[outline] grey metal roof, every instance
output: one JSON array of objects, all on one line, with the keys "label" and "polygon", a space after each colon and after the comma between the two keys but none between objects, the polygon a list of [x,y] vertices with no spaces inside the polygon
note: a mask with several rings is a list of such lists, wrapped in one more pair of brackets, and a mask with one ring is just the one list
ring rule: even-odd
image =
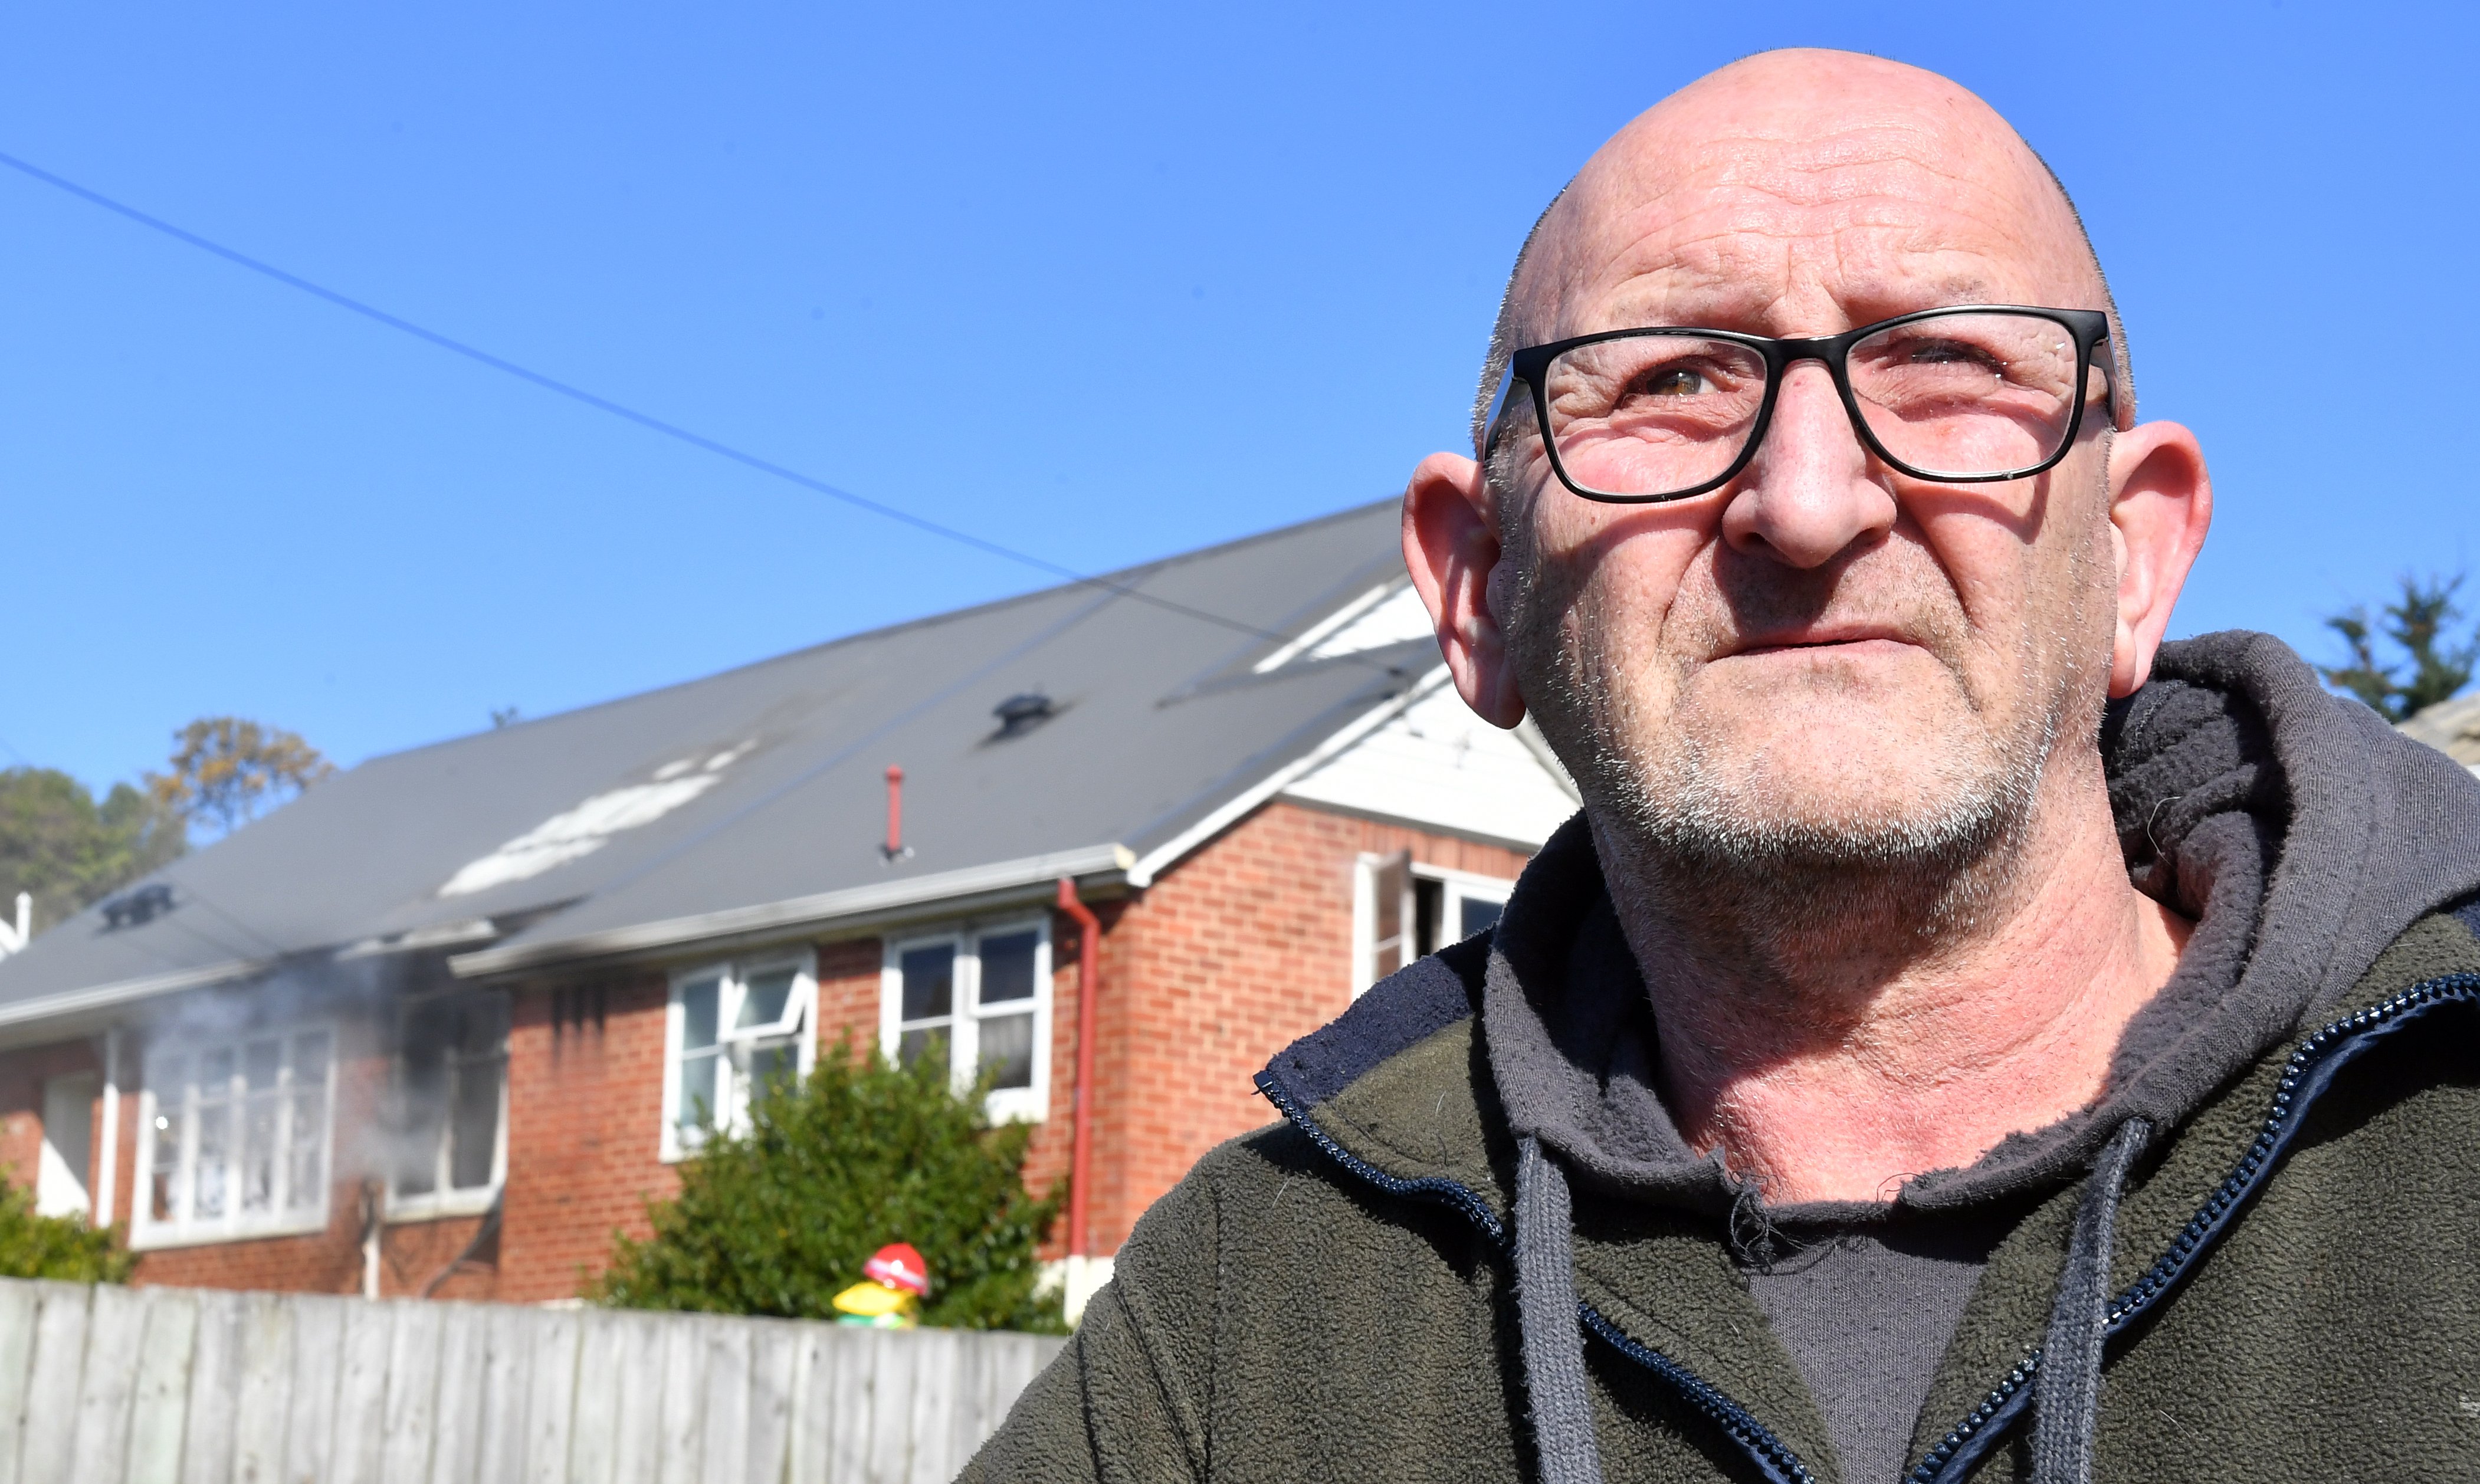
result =
[{"label": "grey metal roof", "polygon": [[[1279,645],[1091,586],[1071,585],[851,637],[680,685],[367,761],[158,876],[174,905],[144,922],[110,927],[100,907],[54,928],[0,965],[0,1025],[150,996],[291,960],[463,943],[462,972],[492,972],[833,917],[1067,874],[1122,875],[1435,669],[1435,649],[1422,641],[1252,673]],[[1114,575],[1111,581],[1280,635],[1296,633],[1401,570],[1391,500]],[[887,765],[904,767],[906,859],[883,860]],[[1006,697],[1037,690],[1055,702],[1053,717],[1005,737],[993,710]]]}]

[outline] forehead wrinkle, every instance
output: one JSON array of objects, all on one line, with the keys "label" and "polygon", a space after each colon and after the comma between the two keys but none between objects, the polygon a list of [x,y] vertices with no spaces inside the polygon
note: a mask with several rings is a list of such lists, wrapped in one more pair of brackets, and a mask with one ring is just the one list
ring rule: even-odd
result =
[{"label": "forehead wrinkle", "polygon": [[1573,274],[1562,288],[1554,335],[1583,333],[1633,323],[1693,322],[1779,334],[1828,333],[1849,325],[1817,322],[1821,301],[1841,308],[1850,324],[1942,304],[2057,298],[2033,287],[2052,273],[2009,271],[2000,246],[1955,230],[1955,220],[1924,218],[1905,201],[1868,201],[1839,207],[1828,221],[1757,227],[1736,215],[1686,239],[1659,236],[1631,242],[1589,274]]}]

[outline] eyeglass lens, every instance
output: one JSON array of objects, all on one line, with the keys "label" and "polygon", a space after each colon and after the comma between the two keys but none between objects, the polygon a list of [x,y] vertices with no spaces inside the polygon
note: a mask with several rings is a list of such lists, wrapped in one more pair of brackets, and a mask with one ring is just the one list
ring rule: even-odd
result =
[{"label": "eyeglass lens", "polygon": [[[2076,418],[2078,352],[2073,336],[2057,321],[2030,315],[1975,312],[1907,321],[1874,333],[1849,347],[1844,366],[1861,416],[1882,450],[1910,473],[1934,477],[1983,477],[2037,468],[2060,449]],[[1768,375],[1765,358],[1748,345],[1692,334],[1651,333],[1601,341],[1569,349],[1551,360],[1542,381],[1551,435],[1566,477],[1588,491],[1640,499],[1693,489],[1720,477],[1742,456],[1764,405]]]}]

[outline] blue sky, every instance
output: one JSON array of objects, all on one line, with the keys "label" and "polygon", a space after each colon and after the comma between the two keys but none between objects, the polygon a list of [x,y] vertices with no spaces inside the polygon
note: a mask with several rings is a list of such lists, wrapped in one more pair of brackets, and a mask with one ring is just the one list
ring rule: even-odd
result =
[{"label": "blue sky", "polygon": [[[2292,3],[2200,6],[1333,7],[318,6],[15,8],[0,21],[0,150],[461,340],[844,487],[1092,572],[1390,496],[1424,451],[1456,445],[1498,284],[1531,217],[1599,140],[1667,90],[1742,53],[1777,44],[1849,45],[1941,69],[1985,95],[2049,157],[2080,198],[2132,331],[2145,412],[2194,425],[2212,459],[2221,515],[2173,628],[2263,627],[2325,655],[2319,614],[2480,555],[2469,365],[2452,347],[2475,269],[2473,12]],[[62,766],[99,785],[162,763],[172,729],[197,714],[239,712],[297,729],[344,762],[483,728],[494,706],[540,715],[1034,585],[1045,579],[659,438],[351,316],[0,170],[0,758]]]}]

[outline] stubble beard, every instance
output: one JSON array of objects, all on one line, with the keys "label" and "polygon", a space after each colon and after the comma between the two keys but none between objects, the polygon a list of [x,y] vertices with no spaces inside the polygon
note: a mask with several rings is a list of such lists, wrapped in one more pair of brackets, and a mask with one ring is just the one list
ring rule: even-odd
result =
[{"label": "stubble beard", "polygon": [[1648,717],[1647,681],[1625,667],[1641,656],[1612,634],[1595,635],[1589,612],[1563,623],[1573,604],[1542,590],[1530,573],[1518,581],[1507,630],[1528,707],[1579,783],[1613,892],[1650,909],[1671,950],[1742,960],[1710,965],[1765,980],[1804,979],[1821,963],[1920,962],[1983,921],[2016,877],[2058,740],[2092,686],[2063,634],[2051,637],[2055,653],[2019,655],[2027,674],[2048,677],[2047,695],[2030,696],[2010,727],[1958,727],[1941,739],[1934,772],[1897,805],[1802,793],[1756,759],[1719,754],[1672,717]]}]

